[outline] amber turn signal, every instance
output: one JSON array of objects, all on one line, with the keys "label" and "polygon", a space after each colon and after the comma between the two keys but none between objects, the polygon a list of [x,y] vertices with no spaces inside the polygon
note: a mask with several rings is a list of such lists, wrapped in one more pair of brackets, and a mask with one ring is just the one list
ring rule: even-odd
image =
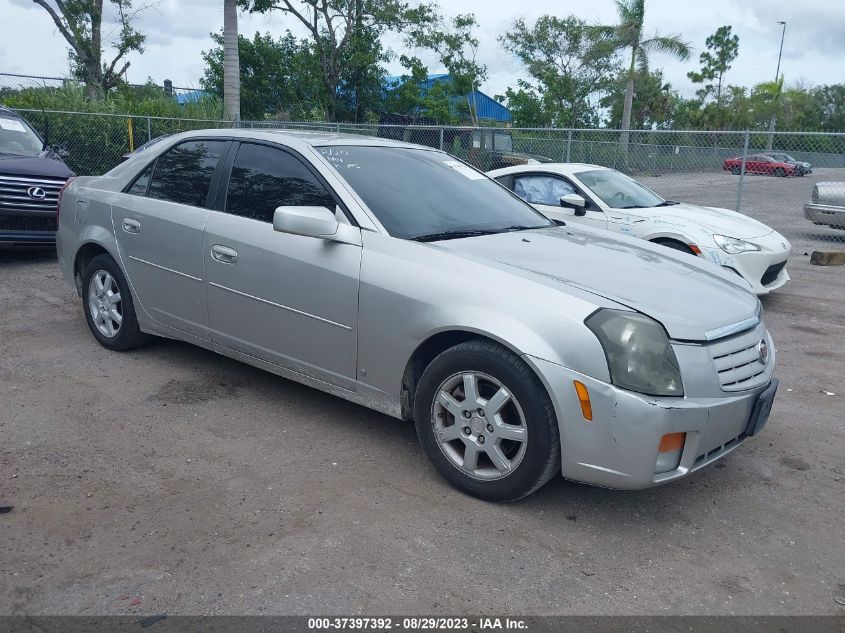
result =
[{"label": "amber turn signal", "polygon": [[685,433],[670,433],[662,436],[659,446],[659,452],[664,453],[675,451],[683,448],[685,441]]},{"label": "amber turn signal", "polygon": [[592,421],[592,410],[589,393],[585,385],[578,380],[573,381],[576,392],[578,396],[583,416],[585,420]]}]

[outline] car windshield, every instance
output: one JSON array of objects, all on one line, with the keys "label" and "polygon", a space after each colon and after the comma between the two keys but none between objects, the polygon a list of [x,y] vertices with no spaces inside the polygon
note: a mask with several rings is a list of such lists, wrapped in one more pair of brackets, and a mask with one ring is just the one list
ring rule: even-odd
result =
[{"label": "car windshield", "polygon": [[35,157],[43,151],[43,143],[36,133],[21,119],[0,115],[0,154],[14,154]]},{"label": "car windshield", "polygon": [[622,209],[629,208],[646,208],[664,206],[664,199],[636,181],[617,171],[608,169],[581,172],[576,174],[579,180],[607,205],[612,208]]},{"label": "car windshield", "polygon": [[484,174],[441,151],[379,146],[323,146],[316,149],[349,184],[392,236],[408,239],[431,240],[502,232],[530,228],[554,226],[552,222]]}]

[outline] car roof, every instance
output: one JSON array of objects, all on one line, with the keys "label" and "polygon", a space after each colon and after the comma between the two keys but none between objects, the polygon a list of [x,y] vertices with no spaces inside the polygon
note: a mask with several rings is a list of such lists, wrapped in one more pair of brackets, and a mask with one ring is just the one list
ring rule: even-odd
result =
[{"label": "car roof", "polygon": [[495,177],[520,173],[533,173],[542,172],[555,173],[563,175],[574,175],[585,171],[602,170],[610,170],[611,168],[593,164],[581,163],[539,163],[535,164],[518,165],[490,171],[488,175]]},{"label": "car roof", "polygon": [[230,138],[257,139],[307,145],[315,147],[331,145],[399,147],[433,149],[429,147],[398,141],[368,136],[328,131],[319,131],[288,129],[236,128],[209,129],[195,130],[174,135],[173,139],[178,136],[180,140],[195,137],[211,137],[218,136]]}]

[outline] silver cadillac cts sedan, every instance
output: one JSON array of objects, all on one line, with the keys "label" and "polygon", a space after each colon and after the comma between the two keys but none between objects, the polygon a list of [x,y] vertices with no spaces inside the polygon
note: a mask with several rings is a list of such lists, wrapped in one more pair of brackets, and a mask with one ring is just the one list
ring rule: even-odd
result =
[{"label": "silver cadillac cts sedan", "polygon": [[422,447],[442,476],[464,492],[492,501],[516,500],[539,488],[558,471],[566,478],[614,488],[642,488],[678,479],[724,456],[765,426],[775,394],[774,347],[762,319],[760,303],[740,278],[700,260],[631,238],[550,221],[498,183],[444,152],[399,142],[335,134],[245,130],[208,130],[177,134],[137,153],[102,177],[76,177],[61,196],[57,245],[62,274],[76,287],[92,335],[109,350],[129,350],[157,335],[186,341],[399,418],[414,420]]}]

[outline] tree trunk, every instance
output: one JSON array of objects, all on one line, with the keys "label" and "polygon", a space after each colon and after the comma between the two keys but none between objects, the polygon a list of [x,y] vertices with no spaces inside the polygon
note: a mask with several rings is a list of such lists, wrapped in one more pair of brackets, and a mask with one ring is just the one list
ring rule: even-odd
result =
[{"label": "tree trunk", "polygon": [[224,0],[224,62],[223,66],[224,76],[224,105],[226,118],[236,121],[240,120],[240,77],[238,39],[238,24],[236,0]]},{"label": "tree trunk", "polygon": [[631,125],[632,108],[634,92],[634,80],[636,53],[636,48],[632,46],[632,55],[627,84],[625,93],[621,125],[621,129],[620,142],[624,152],[627,152],[629,140],[629,132]]},{"label": "tree trunk", "polygon": [[94,100],[102,99],[103,93],[101,70],[98,62],[88,59],[85,64],[85,92],[88,98]]},{"label": "tree trunk", "polygon": [[769,126],[766,147],[767,150],[772,150],[773,145],[773,141],[776,123],[776,115],[774,112],[771,116]]},{"label": "tree trunk", "polygon": [[103,70],[101,61],[102,57],[102,0],[96,0],[90,4],[91,32],[91,41],[90,50],[86,51],[87,55],[83,61],[86,73],[85,89],[89,98],[96,100],[103,97]]}]

